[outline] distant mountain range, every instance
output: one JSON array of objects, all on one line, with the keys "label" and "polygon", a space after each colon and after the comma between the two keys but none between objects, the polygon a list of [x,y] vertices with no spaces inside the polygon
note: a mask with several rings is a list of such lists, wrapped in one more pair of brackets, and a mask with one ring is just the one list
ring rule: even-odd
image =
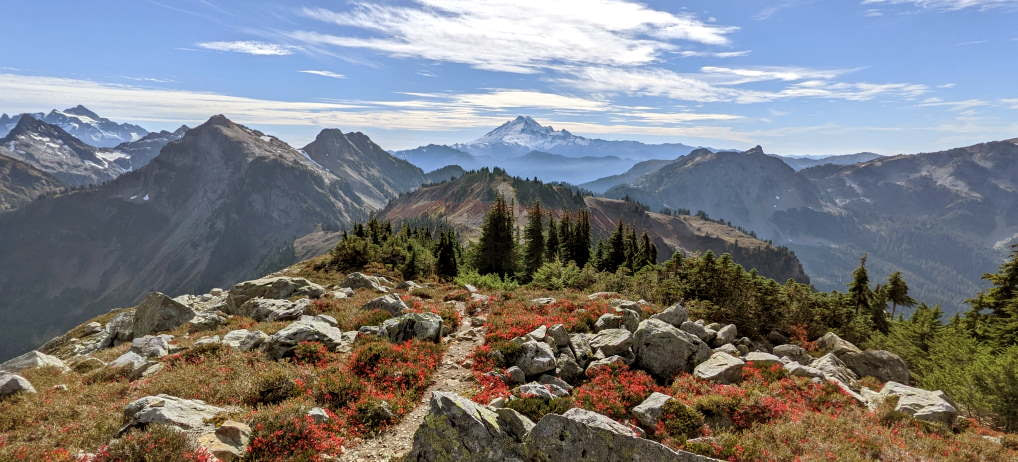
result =
[{"label": "distant mountain range", "polygon": [[[46,114],[40,113],[28,114],[34,118],[59,127],[81,141],[95,147],[113,147],[126,142],[138,141],[150,132],[139,126],[125,123],[118,123],[100,116],[81,105],[59,111],[55,109]],[[21,115],[9,116],[3,113],[0,117],[0,136],[4,136],[17,125]]]},{"label": "distant mountain range", "polygon": [[850,165],[870,161],[882,157],[880,154],[869,152],[861,152],[863,153],[814,157],[794,156],[786,156],[774,155],[797,171],[813,167],[830,164],[837,165]]},{"label": "distant mountain range", "polygon": [[[376,209],[368,199],[381,203],[420,185],[426,179],[422,171],[381,151],[363,135],[326,131],[302,152],[273,137],[231,122],[223,116],[216,116],[165,146],[156,158],[143,167],[100,185],[44,196],[0,216],[0,314],[7,330],[0,340],[0,358],[13,356],[74,324],[113,307],[131,305],[148,292],[198,293],[270,272],[301,259],[324,252],[338,240],[340,230],[367,217]],[[342,168],[326,169],[333,159],[341,159]]]},{"label": "distant mountain range", "polygon": [[592,232],[596,239],[604,238],[612,232],[619,220],[648,233],[659,248],[661,258],[667,258],[673,251],[680,250],[687,253],[699,253],[709,250],[719,253],[731,253],[736,261],[749,268],[756,268],[760,273],[781,281],[791,279],[807,283],[809,279],[792,252],[771,245],[741,231],[724,224],[689,215],[673,216],[650,212],[634,203],[585,195],[575,188],[559,184],[549,184],[512,177],[499,169],[468,172],[455,180],[426,186],[392,200],[379,215],[383,218],[395,221],[432,217],[450,223],[469,239],[477,238],[487,210],[498,194],[502,194],[516,205],[516,219],[521,228],[527,221],[526,207],[539,200],[543,209],[560,218],[584,208],[590,211]]}]

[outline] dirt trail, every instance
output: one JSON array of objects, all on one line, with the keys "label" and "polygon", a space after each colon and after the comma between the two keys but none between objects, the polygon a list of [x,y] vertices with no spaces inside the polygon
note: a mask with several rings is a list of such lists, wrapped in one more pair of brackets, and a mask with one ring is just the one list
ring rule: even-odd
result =
[{"label": "dirt trail", "polygon": [[365,461],[390,461],[406,455],[411,449],[414,434],[423,421],[429,410],[428,403],[434,390],[464,394],[473,388],[472,375],[470,369],[461,365],[482,342],[483,334],[474,330],[477,326],[470,325],[470,317],[463,312],[462,305],[458,309],[464,320],[454,333],[446,338],[448,348],[437,371],[433,377],[434,383],[423,395],[415,409],[406,415],[400,423],[371,439],[362,441],[355,447],[343,453],[338,459],[342,462]]}]

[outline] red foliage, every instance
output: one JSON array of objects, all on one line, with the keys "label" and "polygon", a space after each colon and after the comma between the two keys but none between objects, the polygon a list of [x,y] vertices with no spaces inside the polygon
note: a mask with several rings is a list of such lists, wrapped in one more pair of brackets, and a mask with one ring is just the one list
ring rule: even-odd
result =
[{"label": "red foliage", "polygon": [[248,450],[249,456],[254,460],[277,462],[289,461],[295,459],[315,461],[327,460],[321,456],[337,455],[341,453],[344,441],[343,437],[337,435],[343,431],[331,420],[319,424],[311,416],[302,416],[275,423],[274,428],[268,429],[263,424],[256,425],[254,430],[257,436],[251,440]]},{"label": "red foliage", "polygon": [[591,380],[575,390],[576,402],[582,407],[603,414],[621,422],[632,421],[629,410],[642,402],[648,396],[655,391],[664,392],[664,388],[657,385],[652,377],[643,371],[631,370],[623,364],[616,363],[595,368],[590,374]]}]

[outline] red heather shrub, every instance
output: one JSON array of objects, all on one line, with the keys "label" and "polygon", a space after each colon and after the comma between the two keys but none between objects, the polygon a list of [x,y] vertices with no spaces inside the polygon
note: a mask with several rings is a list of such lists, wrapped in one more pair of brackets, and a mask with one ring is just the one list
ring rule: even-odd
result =
[{"label": "red heather shrub", "polygon": [[817,351],[817,343],[809,340],[809,334],[807,326],[799,324],[800,325],[793,325],[789,327],[792,342],[798,345],[808,351]]},{"label": "red heather shrub", "polygon": [[342,452],[344,439],[338,435],[341,431],[334,418],[318,424],[312,417],[293,412],[284,412],[276,415],[259,415],[253,429],[252,439],[248,449],[248,456],[250,460],[277,462],[301,461],[316,462],[326,460],[321,456],[336,456]]},{"label": "red heather shrub", "polygon": [[[145,430],[134,430],[106,446],[100,448],[90,462],[210,462],[216,459],[213,455],[204,449],[196,449],[187,435],[173,428],[163,425],[152,425]],[[59,456],[43,460],[60,460]]]},{"label": "red heather shrub", "polygon": [[342,326],[346,329],[356,330],[363,326],[375,326],[379,325],[384,321],[392,317],[390,313],[383,309],[373,309],[371,310],[362,310],[355,314],[351,319],[349,325]]},{"label": "red heather shrub", "polygon": [[325,366],[332,358],[330,353],[326,347],[320,342],[313,342],[305,341],[300,343],[294,348],[292,360],[295,364],[308,365],[319,367]]},{"label": "red heather shrub", "polygon": [[442,353],[442,347],[436,343],[413,340],[397,345],[381,339],[372,339],[355,347],[349,361],[349,370],[370,384],[371,388],[384,393],[398,394],[423,392],[428,384],[431,374],[437,369]]},{"label": "red heather shrub", "polygon": [[639,404],[654,391],[663,392],[664,388],[657,385],[652,377],[643,371],[631,370],[623,364],[617,363],[599,367],[590,372],[591,380],[576,389],[575,395],[576,401],[579,406],[605,415],[619,421],[631,421],[630,409]]},{"label": "red heather shrub", "polygon": [[494,343],[500,341],[506,341],[529,333],[540,326],[552,326],[556,324],[563,324],[569,331],[574,332],[590,331],[599,317],[604,313],[614,312],[613,308],[604,302],[598,301],[587,302],[579,306],[567,300],[561,300],[547,305],[535,306],[519,301],[510,301],[496,304],[492,309],[485,326],[487,330],[486,343]]},{"label": "red heather shrub", "polygon": [[454,331],[462,322],[462,318],[458,310],[451,306],[443,303],[439,304],[433,303],[424,303],[420,300],[416,300],[410,310],[411,312],[420,313],[430,313],[439,315],[443,320],[443,327],[450,332]]},{"label": "red heather shrub", "polygon": [[472,399],[476,402],[483,404],[488,404],[494,399],[502,397],[507,397],[512,393],[508,386],[499,376],[491,375],[475,372],[474,376],[480,385],[481,391],[474,395]]},{"label": "red heather shrub", "polygon": [[746,382],[750,382],[750,384],[766,384],[788,377],[787,371],[783,368],[782,364],[773,364],[769,366],[761,366],[757,365],[752,362],[748,362],[742,369],[743,387],[747,386]]}]

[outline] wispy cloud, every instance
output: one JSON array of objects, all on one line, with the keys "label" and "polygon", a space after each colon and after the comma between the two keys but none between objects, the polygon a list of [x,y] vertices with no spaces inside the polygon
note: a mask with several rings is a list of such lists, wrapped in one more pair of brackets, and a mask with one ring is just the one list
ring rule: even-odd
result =
[{"label": "wispy cloud", "polygon": [[983,44],[990,42],[987,40],[972,40],[970,41],[966,41],[960,42],[956,45],[959,46],[971,46]]},{"label": "wispy cloud", "polygon": [[683,57],[703,57],[726,58],[732,58],[745,56],[750,54],[751,50],[747,50],[728,52],[719,52],[697,51],[684,50],[676,53]]},{"label": "wispy cloud", "polygon": [[887,4],[895,5],[900,4],[912,5],[919,8],[949,11],[954,11],[966,9],[971,9],[986,10],[998,8],[1013,7],[1018,7],[1018,0],[863,0],[862,4],[870,5]]},{"label": "wispy cloud", "polygon": [[498,0],[476,1],[452,0],[413,0],[412,6],[406,7],[367,2],[358,3],[349,11],[304,8],[303,13],[308,17],[343,27],[353,27],[377,33],[374,38],[307,31],[294,31],[287,34],[292,39],[312,45],[371,49],[399,57],[412,57],[467,64],[479,69],[519,73],[533,73],[565,63],[621,66],[642,65],[656,62],[664,52],[678,50],[675,41],[687,41],[710,45],[728,45],[728,35],[738,28],[705,23],[689,14],[678,14],[652,9],[635,2],[624,0],[601,0],[594,2],[583,0]]},{"label": "wispy cloud", "polygon": [[147,77],[123,76],[124,79],[131,81],[141,82],[156,83],[173,83],[175,80],[165,78]]},{"label": "wispy cloud", "polygon": [[336,79],[343,79],[347,77],[345,75],[325,70],[301,70],[297,72],[299,72],[314,75]]},{"label": "wispy cloud", "polygon": [[218,51],[242,53],[254,55],[277,56],[292,55],[294,52],[294,47],[265,42],[253,41],[214,41],[197,43],[196,46],[206,49]]},{"label": "wispy cloud", "polygon": [[1018,98],[1005,98],[1007,99],[1002,99],[1001,102],[1007,105],[1012,109],[1018,110]]},{"label": "wispy cloud", "polygon": [[987,101],[979,99],[972,99],[957,101],[945,101],[938,98],[928,98],[916,105],[920,107],[944,107],[950,110],[960,112],[970,110],[977,107],[989,106],[991,103]]}]

